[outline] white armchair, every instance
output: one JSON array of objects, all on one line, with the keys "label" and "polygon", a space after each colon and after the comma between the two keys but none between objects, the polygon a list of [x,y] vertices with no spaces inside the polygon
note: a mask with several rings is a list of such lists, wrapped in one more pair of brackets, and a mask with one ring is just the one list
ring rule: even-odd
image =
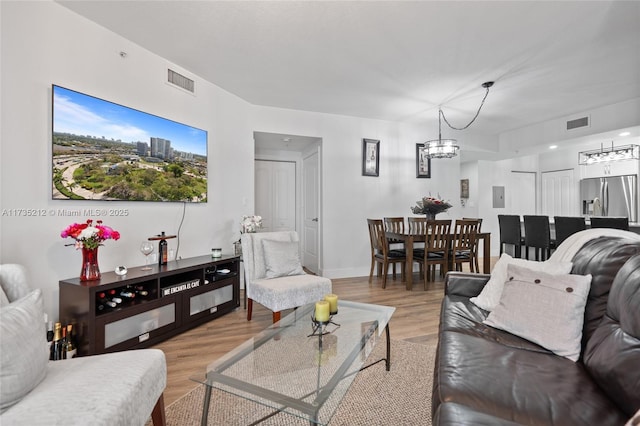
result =
[{"label": "white armchair", "polygon": [[135,350],[49,362],[47,346],[42,295],[41,289],[32,290],[28,287],[24,266],[5,264],[0,267],[0,425],[25,425],[46,424],[124,426],[145,424],[151,415],[154,426],[163,426],[165,422],[163,392],[166,385],[166,360],[163,352],[156,349]]},{"label": "white armchair", "polygon": [[251,321],[253,300],[274,312],[272,318],[274,323],[279,321],[281,310],[294,308],[321,300],[327,294],[332,292],[331,280],[324,277],[307,274],[302,269],[299,256],[299,240],[296,231],[249,233],[242,234],[241,239],[247,298],[247,320]]}]

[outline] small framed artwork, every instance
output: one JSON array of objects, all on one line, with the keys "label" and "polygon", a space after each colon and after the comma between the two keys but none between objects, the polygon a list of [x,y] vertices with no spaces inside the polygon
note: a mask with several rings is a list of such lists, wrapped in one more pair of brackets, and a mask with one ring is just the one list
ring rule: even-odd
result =
[{"label": "small framed artwork", "polygon": [[362,158],[362,176],[379,176],[379,147],[380,141],[371,139],[363,139]]},{"label": "small framed artwork", "polygon": [[426,150],[424,150],[424,144],[420,143],[416,143],[416,178],[431,178],[431,159],[427,155]]},{"label": "small framed artwork", "polygon": [[460,198],[464,199],[468,199],[469,197],[469,179],[461,179],[460,182]]}]

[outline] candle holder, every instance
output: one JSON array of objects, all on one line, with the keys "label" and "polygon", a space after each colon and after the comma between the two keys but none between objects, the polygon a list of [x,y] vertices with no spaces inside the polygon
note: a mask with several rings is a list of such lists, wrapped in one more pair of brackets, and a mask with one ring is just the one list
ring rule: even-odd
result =
[{"label": "candle holder", "polygon": [[[321,336],[325,335],[330,334],[337,329],[341,325],[333,321],[334,314],[332,313],[327,321],[317,321],[314,315],[311,316],[312,326],[312,333],[306,337],[317,336]],[[336,327],[330,331],[327,330],[327,328],[331,323]]]}]

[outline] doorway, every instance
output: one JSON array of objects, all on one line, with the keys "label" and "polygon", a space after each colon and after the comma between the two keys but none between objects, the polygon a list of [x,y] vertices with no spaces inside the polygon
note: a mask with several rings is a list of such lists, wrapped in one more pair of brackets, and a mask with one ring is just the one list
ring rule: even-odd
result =
[{"label": "doorway", "polygon": [[564,169],[555,171],[541,172],[542,202],[542,214],[547,215],[550,217],[557,216],[573,216],[578,215],[578,205],[579,205],[573,169]]},{"label": "doorway", "polygon": [[255,174],[254,197],[256,214],[263,216],[263,231],[293,230],[298,233],[300,240],[300,257],[303,266],[312,273],[321,274],[322,264],[322,230],[321,163],[321,138],[261,132],[254,132],[255,152]]}]

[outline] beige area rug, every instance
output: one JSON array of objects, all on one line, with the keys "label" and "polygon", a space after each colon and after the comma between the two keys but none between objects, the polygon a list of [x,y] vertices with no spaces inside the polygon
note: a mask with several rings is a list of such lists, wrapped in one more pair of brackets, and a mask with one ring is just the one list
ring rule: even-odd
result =
[{"label": "beige area rug", "polygon": [[[383,362],[359,372],[330,422],[330,426],[389,425],[431,425],[431,397],[435,351],[435,345],[423,345],[392,339],[391,354],[391,371],[386,372]],[[248,425],[269,414],[272,410],[247,400],[214,389],[207,424],[214,426]],[[202,385],[166,407],[167,426],[184,426],[199,425],[202,411],[204,390]],[[303,425],[308,426],[309,422],[288,414],[280,413],[259,424],[264,425]],[[384,340],[380,340],[368,360],[374,360],[384,357],[386,346]]]}]

